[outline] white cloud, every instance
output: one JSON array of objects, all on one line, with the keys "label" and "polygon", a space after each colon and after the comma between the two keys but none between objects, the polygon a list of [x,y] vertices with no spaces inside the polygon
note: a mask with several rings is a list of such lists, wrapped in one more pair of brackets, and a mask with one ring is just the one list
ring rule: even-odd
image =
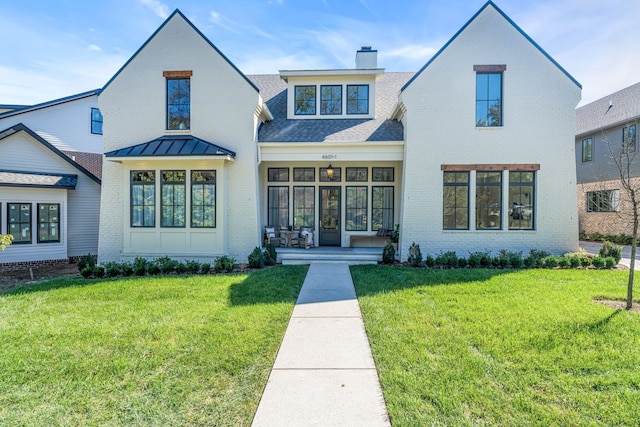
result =
[{"label": "white cloud", "polygon": [[437,49],[429,46],[425,46],[413,44],[404,46],[388,51],[379,53],[381,57],[386,57],[407,59],[413,61],[421,61],[425,62],[434,55],[437,51]]},{"label": "white cloud", "polygon": [[92,45],[89,45],[88,50],[94,52],[99,52],[103,50],[100,47],[100,46],[94,44],[90,44]]},{"label": "white cloud", "polygon": [[139,0],[140,4],[141,4],[149,8],[158,16],[163,19],[166,19],[169,15],[169,9],[167,5],[158,0]]}]

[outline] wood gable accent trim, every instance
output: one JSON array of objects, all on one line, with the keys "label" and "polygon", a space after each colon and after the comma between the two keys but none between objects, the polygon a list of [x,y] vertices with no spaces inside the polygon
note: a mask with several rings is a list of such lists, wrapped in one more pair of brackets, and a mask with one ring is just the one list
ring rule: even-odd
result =
[{"label": "wood gable accent trim", "polygon": [[507,68],[506,64],[503,64],[499,65],[474,65],[472,69],[476,72],[483,73],[493,73],[504,72]]},{"label": "wood gable accent trim", "polygon": [[180,71],[163,71],[163,77],[168,78],[189,78],[193,75],[193,71],[191,70],[184,70]]},{"label": "wood gable accent trim", "polygon": [[540,164],[462,164],[454,165],[456,164],[446,165],[445,164],[441,165],[441,171],[454,171],[459,172],[476,170],[477,171],[528,171],[536,171],[540,170]]}]

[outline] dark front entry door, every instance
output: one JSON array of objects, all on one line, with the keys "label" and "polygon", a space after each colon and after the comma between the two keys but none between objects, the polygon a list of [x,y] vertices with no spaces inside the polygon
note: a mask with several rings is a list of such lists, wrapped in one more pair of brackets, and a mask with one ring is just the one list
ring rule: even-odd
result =
[{"label": "dark front entry door", "polygon": [[320,218],[319,241],[319,246],[341,246],[340,223],[340,209],[341,187],[320,187]]}]

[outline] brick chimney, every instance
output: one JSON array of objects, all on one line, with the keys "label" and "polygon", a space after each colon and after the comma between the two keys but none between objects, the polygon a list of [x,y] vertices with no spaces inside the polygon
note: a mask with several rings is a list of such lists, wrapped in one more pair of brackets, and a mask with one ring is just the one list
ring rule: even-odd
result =
[{"label": "brick chimney", "polygon": [[356,69],[377,69],[377,50],[372,50],[371,46],[362,46],[360,50],[357,51],[355,61]]}]

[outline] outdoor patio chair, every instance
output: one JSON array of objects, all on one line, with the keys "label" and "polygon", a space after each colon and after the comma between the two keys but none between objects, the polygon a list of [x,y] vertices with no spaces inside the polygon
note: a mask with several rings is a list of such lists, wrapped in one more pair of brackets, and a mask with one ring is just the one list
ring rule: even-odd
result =
[{"label": "outdoor patio chair", "polygon": [[278,227],[269,227],[267,226],[265,227],[263,244],[266,246],[272,244],[275,246],[280,246],[284,243],[284,239],[280,236]]},{"label": "outdoor patio chair", "polygon": [[308,249],[315,246],[315,237],[313,228],[309,228],[303,227],[300,231],[299,236],[297,240],[297,247],[303,247],[306,249]]}]

